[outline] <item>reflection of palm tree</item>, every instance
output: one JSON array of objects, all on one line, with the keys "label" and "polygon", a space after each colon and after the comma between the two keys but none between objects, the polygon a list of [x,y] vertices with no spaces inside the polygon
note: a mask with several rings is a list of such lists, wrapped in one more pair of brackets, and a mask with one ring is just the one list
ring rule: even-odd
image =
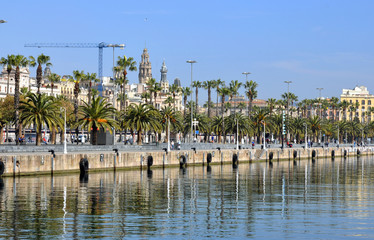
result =
[{"label": "reflection of palm tree", "polygon": [[137,131],[138,137],[137,142],[139,146],[143,143],[141,138],[143,131],[147,131],[153,129],[156,131],[161,129],[161,125],[159,121],[159,112],[155,108],[150,105],[146,104],[141,104],[137,105],[135,104],[131,104],[123,117],[123,125],[128,127],[132,132]]},{"label": "reflection of palm tree", "polygon": [[21,118],[22,123],[29,126],[33,123],[36,127],[36,144],[37,146],[41,145],[42,124],[46,124],[50,129],[63,126],[62,120],[59,116],[59,108],[57,108],[57,103],[54,98],[45,94],[37,94],[31,93],[27,96],[26,100],[21,102],[20,110],[22,111]]},{"label": "reflection of palm tree", "polygon": [[98,98],[93,97],[91,104],[84,102],[84,105],[79,108],[83,116],[79,119],[78,124],[88,129],[92,129],[92,145],[97,145],[97,139],[98,129],[104,129],[104,132],[107,128],[111,133],[111,128],[116,126],[115,119],[112,118],[115,112],[115,108],[113,108],[111,104],[105,99],[99,96]]},{"label": "reflection of palm tree", "polygon": [[43,73],[42,65],[50,66],[52,65],[50,62],[50,57],[45,55],[43,53],[36,58],[38,59],[36,59],[32,56],[28,57],[30,58],[29,65],[30,63],[30,66],[34,67],[38,64],[36,77],[37,83],[37,93],[40,94],[40,88],[42,80],[42,71]]}]

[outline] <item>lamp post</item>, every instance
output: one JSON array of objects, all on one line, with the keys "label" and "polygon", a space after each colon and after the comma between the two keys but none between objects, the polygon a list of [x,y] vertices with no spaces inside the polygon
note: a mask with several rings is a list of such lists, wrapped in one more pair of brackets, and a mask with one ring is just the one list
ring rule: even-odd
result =
[{"label": "lamp post", "polygon": [[305,126],[305,149],[309,148],[308,147],[307,142],[307,124],[306,123],[302,124]]},{"label": "lamp post", "polygon": [[266,138],[265,125],[266,125],[265,120],[262,120],[261,122],[263,125],[263,138],[264,148],[262,149],[266,149]]},{"label": "lamp post", "polygon": [[293,82],[291,81],[284,81],[284,84],[285,82],[288,86],[287,97],[287,139],[289,142],[289,84]]},{"label": "lamp post", "polygon": [[60,107],[60,111],[64,111],[64,140],[63,138],[64,148],[63,153],[66,154],[67,154],[67,150],[66,135],[66,108],[64,107]]},{"label": "lamp post", "polygon": [[193,98],[193,64],[198,62],[194,61],[196,60],[189,60],[185,62],[192,64],[191,65],[191,132],[190,143],[194,142],[192,141],[193,135],[193,102],[192,104]]},{"label": "lamp post", "polygon": [[248,72],[243,72],[242,74],[246,75],[246,82],[247,80],[247,76],[252,73]]}]

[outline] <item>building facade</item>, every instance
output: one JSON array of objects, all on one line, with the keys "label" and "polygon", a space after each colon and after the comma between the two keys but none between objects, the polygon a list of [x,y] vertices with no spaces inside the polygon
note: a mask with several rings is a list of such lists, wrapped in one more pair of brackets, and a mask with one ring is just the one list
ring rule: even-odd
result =
[{"label": "building facade", "polygon": [[362,123],[366,123],[371,121],[373,116],[373,111],[372,107],[374,102],[374,95],[370,94],[366,86],[357,86],[352,89],[343,89],[340,98],[340,102],[347,101],[350,105],[342,115],[343,121],[345,117],[347,121],[357,119]]}]

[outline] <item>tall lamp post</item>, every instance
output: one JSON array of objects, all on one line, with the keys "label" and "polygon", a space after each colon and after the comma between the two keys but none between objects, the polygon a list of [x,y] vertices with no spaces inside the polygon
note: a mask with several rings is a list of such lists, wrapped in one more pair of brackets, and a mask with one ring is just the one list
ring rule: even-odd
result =
[{"label": "tall lamp post", "polygon": [[289,84],[293,82],[291,81],[284,81],[284,84],[285,82],[288,86],[287,97],[287,139],[289,142]]},{"label": "tall lamp post", "polygon": [[309,148],[308,147],[307,142],[307,124],[306,123],[302,124],[305,126],[305,149]]},{"label": "tall lamp post", "polygon": [[193,99],[193,64],[198,62],[194,61],[196,60],[189,60],[185,62],[192,64],[191,65],[191,130],[190,143],[194,142],[192,141],[193,135],[193,101],[192,103]]},{"label": "tall lamp post", "polygon": [[67,149],[66,134],[66,108],[64,107],[60,107],[60,111],[64,111],[64,140],[63,138],[64,148],[63,153],[66,154],[67,154]]}]

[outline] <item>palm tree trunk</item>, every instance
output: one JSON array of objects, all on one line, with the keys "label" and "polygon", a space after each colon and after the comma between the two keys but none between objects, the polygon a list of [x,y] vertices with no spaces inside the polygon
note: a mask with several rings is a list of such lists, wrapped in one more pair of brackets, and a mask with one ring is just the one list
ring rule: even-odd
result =
[{"label": "palm tree trunk", "polygon": [[19,66],[16,67],[15,78],[15,91],[14,96],[15,114],[15,129],[16,145],[19,145],[19,141],[18,140],[21,135],[21,130],[19,122],[19,102],[20,94],[19,90],[20,78],[20,70]]},{"label": "palm tree trunk", "polygon": [[217,94],[216,107],[216,116],[218,116],[218,101],[219,97],[218,99],[219,92],[218,94],[219,87],[217,87]]},{"label": "palm tree trunk", "polygon": [[142,132],[141,128],[138,132],[138,136],[137,143],[138,145],[142,145],[142,141],[141,136],[142,136]]},{"label": "palm tree trunk", "polygon": [[40,64],[39,63],[37,70],[37,74],[36,78],[37,82],[37,94],[40,94],[40,89],[42,78],[42,68]]},{"label": "palm tree trunk", "polygon": [[208,87],[208,116],[210,119],[211,115],[210,103],[211,101],[211,89],[212,88]]},{"label": "palm tree trunk", "polygon": [[41,123],[39,124],[37,124],[36,135],[36,146],[40,146],[41,144],[41,130],[42,126]]},{"label": "palm tree trunk", "polygon": [[199,111],[198,98],[198,87],[196,87],[196,113],[197,115]]},{"label": "palm tree trunk", "polygon": [[224,138],[223,141],[224,145],[226,142],[225,126],[224,115],[224,107],[225,99],[224,101],[225,95],[222,95],[221,104],[222,120],[222,134]]},{"label": "palm tree trunk", "polygon": [[184,96],[184,118],[186,116],[187,102],[187,96]]}]

